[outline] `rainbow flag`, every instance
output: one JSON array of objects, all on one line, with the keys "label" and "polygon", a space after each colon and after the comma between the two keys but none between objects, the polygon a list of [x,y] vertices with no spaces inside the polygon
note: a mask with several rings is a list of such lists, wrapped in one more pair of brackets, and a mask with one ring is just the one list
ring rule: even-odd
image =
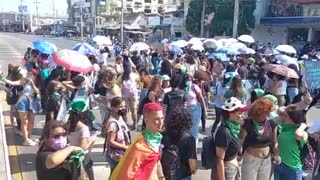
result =
[{"label": "rainbow flag", "polygon": [[142,134],[140,134],[137,138],[135,142],[131,144],[113,172],[110,179],[113,180],[147,180],[151,174],[156,164],[160,159],[160,152],[155,152],[147,143],[144,138]]}]

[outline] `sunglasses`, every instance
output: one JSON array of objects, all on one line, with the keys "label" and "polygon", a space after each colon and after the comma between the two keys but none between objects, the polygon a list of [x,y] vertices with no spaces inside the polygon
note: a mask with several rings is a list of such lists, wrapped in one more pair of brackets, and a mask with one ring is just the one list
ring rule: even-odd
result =
[{"label": "sunglasses", "polygon": [[54,139],[57,139],[61,137],[66,137],[67,135],[66,131],[65,133],[60,133],[53,136]]}]

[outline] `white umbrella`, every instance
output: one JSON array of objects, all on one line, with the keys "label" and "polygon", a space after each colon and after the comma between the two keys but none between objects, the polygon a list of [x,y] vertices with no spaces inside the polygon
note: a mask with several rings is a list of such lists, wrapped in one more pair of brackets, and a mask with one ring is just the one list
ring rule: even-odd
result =
[{"label": "white umbrella", "polygon": [[166,38],[162,40],[161,43],[164,44],[165,44],[169,42],[169,39]]},{"label": "white umbrella", "polygon": [[193,45],[198,44],[196,45],[201,44],[202,45],[203,44],[200,38],[193,37],[195,38],[191,38],[188,42],[188,44],[192,44]]},{"label": "white umbrella", "polygon": [[227,39],[220,39],[216,41],[219,43],[223,46],[227,45],[226,44]]},{"label": "white umbrella", "polygon": [[295,54],[298,52],[296,50],[293,46],[289,45],[278,45],[275,49],[279,51],[284,53]]},{"label": "white umbrella", "polygon": [[237,43],[234,43],[227,46],[233,48],[238,48],[238,49],[242,48],[246,48],[248,47],[244,44],[240,42],[235,42]]},{"label": "white umbrella", "polygon": [[247,34],[243,35],[242,35],[237,38],[238,40],[246,43],[254,43],[255,42],[254,38],[250,35],[245,35]]},{"label": "white umbrella", "polygon": [[204,41],[203,45],[207,48],[217,49],[221,47],[215,39],[208,39]]},{"label": "white umbrella", "polygon": [[188,45],[188,42],[184,40],[177,40],[179,41],[175,41],[170,44],[170,45],[180,47],[180,48],[185,47]]},{"label": "white umbrella", "polygon": [[112,42],[110,38],[109,37],[97,35],[98,36],[95,36],[92,40],[96,42],[98,46],[99,45],[105,45],[109,46],[112,45]]},{"label": "white umbrella", "polygon": [[135,51],[141,51],[150,49],[149,45],[145,44],[147,43],[142,42],[138,42],[133,44],[132,44],[129,50],[130,52]]},{"label": "white umbrella", "polygon": [[202,44],[195,44],[191,46],[191,49],[200,51],[204,51],[204,48]]},{"label": "white umbrella", "polygon": [[225,44],[226,46],[230,45],[234,43],[237,43],[239,41],[237,39],[233,38],[228,38],[230,39],[226,39]]},{"label": "white umbrella", "polygon": [[255,54],[256,52],[254,49],[250,48],[240,48],[239,51],[241,54]]},{"label": "white umbrella", "polygon": [[289,56],[282,54],[277,54],[279,55],[275,55],[275,59],[281,64],[287,66],[291,64],[297,65],[296,66],[299,70],[299,67],[298,62],[296,58],[293,58]]}]

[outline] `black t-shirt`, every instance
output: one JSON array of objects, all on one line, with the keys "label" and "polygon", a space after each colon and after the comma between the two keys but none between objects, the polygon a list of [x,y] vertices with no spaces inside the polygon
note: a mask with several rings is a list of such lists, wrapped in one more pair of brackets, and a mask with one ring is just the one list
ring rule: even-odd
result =
[{"label": "black t-shirt", "polygon": [[71,173],[67,169],[60,167],[49,169],[47,169],[45,164],[48,156],[49,155],[54,152],[41,152],[37,154],[36,159],[36,167],[37,179],[40,180],[71,180]]},{"label": "black t-shirt", "polygon": [[185,97],[185,92],[182,90],[173,90],[165,94],[165,96],[163,102],[166,106],[167,112],[170,111],[174,110],[176,108],[180,108],[184,107]]},{"label": "black t-shirt", "polygon": [[[196,145],[196,141],[194,137],[187,133],[185,134],[184,134],[176,144],[178,147],[178,151],[180,162],[179,167],[176,172],[178,173],[176,175],[177,179],[181,179],[186,177],[191,176],[191,171],[189,165],[189,159],[193,159],[197,160]],[[173,139],[170,139],[170,137],[164,133],[164,137],[162,141],[162,144],[163,142],[164,146],[168,146],[172,143],[169,142]]]},{"label": "black t-shirt", "polygon": [[215,139],[215,146],[226,150],[225,155],[224,161],[230,161],[234,159],[238,154],[240,152],[241,146],[239,140],[239,139],[234,138],[231,134],[229,129],[223,126],[220,126],[216,134]]},{"label": "black t-shirt", "polygon": [[267,120],[265,123],[267,123],[265,133],[260,134],[255,130],[252,119],[246,119],[242,127],[247,133],[247,135],[244,142],[244,146],[247,147],[255,147],[259,148],[268,147],[271,143],[273,138],[273,134],[274,130],[277,126],[276,122]]},{"label": "black t-shirt", "polygon": [[98,80],[95,84],[94,89],[94,94],[99,94],[101,96],[106,96],[107,92],[107,88],[103,87],[105,86],[100,86]]},{"label": "black t-shirt", "polygon": [[60,99],[56,96],[52,94],[48,97],[48,98],[46,106],[46,119],[47,121],[50,120],[49,115],[50,112],[54,112],[54,119],[56,119],[56,117],[57,117],[60,106],[60,100],[62,99]]}]

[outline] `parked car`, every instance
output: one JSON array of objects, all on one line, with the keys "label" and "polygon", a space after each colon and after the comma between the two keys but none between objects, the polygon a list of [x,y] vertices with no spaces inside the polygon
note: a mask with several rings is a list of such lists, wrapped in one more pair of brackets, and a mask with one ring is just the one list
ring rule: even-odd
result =
[{"label": "parked car", "polygon": [[75,30],[67,30],[63,32],[62,35],[63,36],[68,36],[66,37],[74,36],[78,36],[78,32]]}]

